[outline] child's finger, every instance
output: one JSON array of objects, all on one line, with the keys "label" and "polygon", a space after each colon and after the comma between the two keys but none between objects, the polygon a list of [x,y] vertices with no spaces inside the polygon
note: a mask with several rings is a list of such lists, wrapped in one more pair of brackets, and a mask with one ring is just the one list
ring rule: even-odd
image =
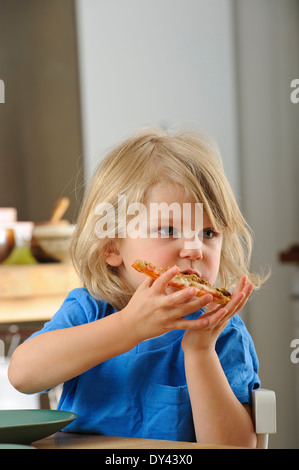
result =
[{"label": "child's finger", "polygon": [[239,293],[235,295],[233,299],[227,304],[224,307],[219,305],[214,309],[210,311],[206,311],[200,318],[206,318],[208,322],[209,327],[213,327],[219,322],[225,321],[226,322],[240,310],[239,304],[243,302],[245,295],[243,292],[239,292]]},{"label": "child's finger", "polygon": [[222,318],[226,321],[227,321],[231,318],[238,312],[242,309],[246,302],[248,298],[244,292],[239,292],[235,297],[230,303],[231,305],[227,308],[227,312],[225,316]]},{"label": "child's finger", "polygon": [[249,283],[248,283],[243,290],[243,299],[240,299],[239,303],[237,306],[237,311],[240,311],[244,306],[248,300],[251,293],[253,289],[253,284]]},{"label": "child's finger", "polygon": [[194,304],[196,306],[196,310],[200,309],[209,303],[213,301],[213,297],[209,294],[199,297],[196,297],[197,289],[193,287],[189,287],[175,292],[167,296],[167,305],[172,306],[188,303],[189,306],[192,301],[192,309]]},{"label": "child's finger", "polygon": [[228,309],[224,307],[222,308],[221,308],[216,312],[214,314],[207,318],[208,322],[208,326],[211,327],[215,326],[220,322],[227,317],[228,313]]},{"label": "child's finger", "polygon": [[146,277],[143,281],[138,287],[136,290],[136,292],[139,291],[146,289],[152,286],[152,285],[155,281],[155,280],[146,276]]},{"label": "child's finger", "polygon": [[193,298],[196,293],[196,289],[191,287],[180,290],[176,290],[173,292],[167,295],[167,299],[165,299],[165,303],[166,302],[168,306],[174,306],[182,303]]},{"label": "child's finger", "polygon": [[238,293],[242,291],[244,288],[246,284],[247,280],[247,276],[243,275],[239,280],[236,287],[235,288],[233,292],[233,296]]},{"label": "child's finger", "polygon": [[197,319],[191,320],[183,318],[180,318],[176,320],[175,327],[177,329],[190,329],[194,330],[203,329],[209,327],[210,327],[210,322],[208,318],[202,316],[198,318]]},{"label": "child's finger", "polygon": [[169,269],[158,278],[154,281],[153,287],[156,291],[160,293],[164,293],[167,286],[171,279],[180,272],[178,267],[177,266],[173,266],[173,267]]}]

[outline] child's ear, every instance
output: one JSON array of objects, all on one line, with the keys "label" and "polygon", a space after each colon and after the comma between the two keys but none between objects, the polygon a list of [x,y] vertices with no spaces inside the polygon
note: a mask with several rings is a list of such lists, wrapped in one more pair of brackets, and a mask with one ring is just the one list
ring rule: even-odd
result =
[{"label": "child's ear", "polygon": [[114,240],[110,240],[107,244],[104,251],[106,263],[112,266],[119,266],[121,265],[123,260],[122,259],[120,252],[115,241]]}]

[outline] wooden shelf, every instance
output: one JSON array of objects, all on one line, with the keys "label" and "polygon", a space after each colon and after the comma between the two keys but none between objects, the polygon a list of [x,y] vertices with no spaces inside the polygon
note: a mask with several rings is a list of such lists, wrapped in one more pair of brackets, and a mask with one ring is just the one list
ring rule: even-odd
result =
[{"label": "wooden shelf", "polygon": [[71,289],[81,286],[80,285],[79,279],[72,265],[65,263],[53,263],[49,264],[28,265],[10,266],[0,266],[0,323],[22,322],[35,321],[48,321],[57,311]]}]

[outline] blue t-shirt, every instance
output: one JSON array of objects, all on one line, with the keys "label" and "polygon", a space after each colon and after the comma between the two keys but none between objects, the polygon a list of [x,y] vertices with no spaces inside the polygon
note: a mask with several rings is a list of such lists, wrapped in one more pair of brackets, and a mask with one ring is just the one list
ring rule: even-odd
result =
[{"label": "blue t-shirt", "polygon": [[[172,440],[195,441],[192,413],[184,369],[184,354],[181,347],[181,341],[185,331],[181,330],[173,330],[161,336],[143,342],[127,352],[104,362],[65,383],[58,408],[76,413],[79,417],[65,428],[63,431]],[[234,393],[241,403],[251,403],[251,390],[260,386],[258,375],[258,361],[252,340],[242,320],[235,314],[217,340],[216,350],[223,369]],[[33,335],[92,322],[114,313],[115,309],[108,302],[95,300],[86,289],[78,288],[70,293],[59,310],[49,322],[45,324],[43,329]],[[203,314],[203,309],[185,317],[192,320]]]}]

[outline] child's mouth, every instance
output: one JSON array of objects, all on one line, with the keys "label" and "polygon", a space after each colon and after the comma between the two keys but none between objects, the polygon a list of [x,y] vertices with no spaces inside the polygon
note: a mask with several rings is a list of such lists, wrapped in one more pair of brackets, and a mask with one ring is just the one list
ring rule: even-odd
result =
[{"label": "child's mouth", "polygon": [[202,278],[202,277],[197,271],[190,269],[184,269],[186,270],[182,270],[181,273],[184,274],[193,274],[200,278]]}]

